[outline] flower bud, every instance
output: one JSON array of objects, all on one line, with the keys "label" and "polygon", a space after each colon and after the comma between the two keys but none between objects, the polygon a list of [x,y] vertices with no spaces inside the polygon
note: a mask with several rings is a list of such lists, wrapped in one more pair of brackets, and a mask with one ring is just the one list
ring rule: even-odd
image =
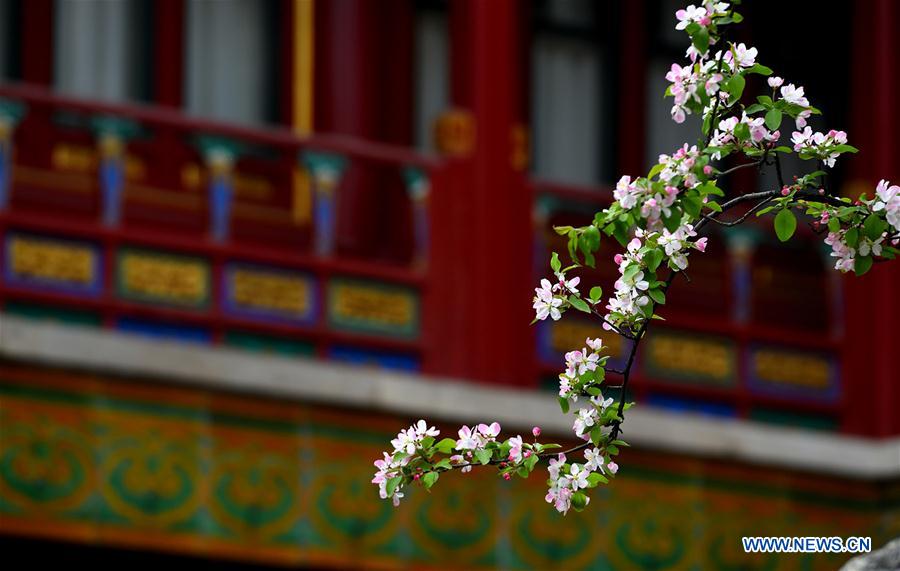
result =
[{"label": "flower bud", "polygon": [[539,437],[541,434],[541,428],[538,426],[536,426],[532,428],[532,433],[535,438]]},{"label": "flower bud", "polygon": [[504,480],[510,481],[509,480],[511,479],[511,475],[508,473],[504,473],[503,476]]}]

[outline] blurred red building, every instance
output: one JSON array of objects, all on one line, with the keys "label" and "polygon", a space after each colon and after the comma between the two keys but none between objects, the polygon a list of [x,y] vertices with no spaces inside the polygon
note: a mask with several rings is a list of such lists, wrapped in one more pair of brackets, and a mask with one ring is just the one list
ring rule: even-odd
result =
[{"label": "blurred red building", "polygon": [[[452,426],[494,401],[513,428],[554,422],[507,403],[549,401],[564,352],[597,334],[596,324],[572,318],[528,328],[533,284],[545,273],[550,250],[565,251],[551,226],[585,222],[611,198],[610,185],[622,174],[637,175],[694,132],[669,120],[663,75],[687,46],[671,20],[678,2],[326,0],[0,1],[0,308],[0,430],[0,527],[6,550],[96,561],[182,557],[327,567],[459,567],[511,568],[582,567],[668,569],[750,564],[738,550],[739,535],[869,535],[882,540],[900,531],[900,377],[892,355],[900,267],[884,264],[860,280],[836,274],[819,237],[807,229],[788,247],[777,243],[767,219],[711,236],[711,246],[673,290],[662,322],[640,351],[633,395],[647,415],[628,422],[672,431],[654,435],[636,425],[635,478],[604,491],[595,512],[561,521],[540,503],[542,481],[507,489],[489,479],[453,484],[447,498],[421,499],[395,513],[380,504],[364,479],[388,434],[421,410]],[[833,127],[845,129],[861,151],[834,174],[843,193],[870,192],[878,178],[900,179],[897,108],[900,63],[893,39],[900,17],[892,1],[874,0],[827,12],[808,2],[749,5],[738,38],[759,47],[761,60],[805,90]],[[773,185],[773,179],[745,170],[729,181],[729,193]],[[610,285],[610,248],[586,277]],[[586,517],[608,533],[603,543],[576,536]],[[831,569],[839,559],[819,558],[804,563]],[[693,513],[691,531],[675,530],[685,513]],[[627,348],[611,337],[613,357]],[[652,508],[641,499],[665,496]]]}]

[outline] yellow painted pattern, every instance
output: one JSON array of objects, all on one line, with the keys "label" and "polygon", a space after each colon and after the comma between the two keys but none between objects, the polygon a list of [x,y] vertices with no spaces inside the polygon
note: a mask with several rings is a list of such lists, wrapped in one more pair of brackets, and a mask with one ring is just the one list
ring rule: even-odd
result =
[{"label": "yellow painted pattern", "polygon": [[232,285],[235,304],[246,308],[273,309],[298,314],[305,314],[309,308],[309,289],[307,280],[299,276],[282,274],[246,269],[238,269],[232,275]]},{"label": "yellow painted pattern", "polygon": [[81,284],[90,284],[95,280],[94,269],[95,252],[89,247],[61,241],[13,236],[10,245],[10,264],[12,273],[18,277],[43,279],[58,282],[67,282]]},{"label": "yellow painted pattern", "polygon": [[775,350],[764,349],[756,351],[753,356],[753,365],[755,376],[762,380],[779,384],[819,389],[827,388],[830,384],[831,369],[829,361],[819,356]]},{"label": "yellow painted pattern", "polygon": [[141,252],[125,252],[120,259],[120,267],[122,287],[126,293],[141,296],[194,304],[204,302],[208,293],[208,269],[202,262],[193,260]]},{"label": "yellow painted pattern", "polygon": [[415,299],[408,292],[394,291],[354,284],[337,284],[331,289],[333,317],[340,320],[366,321],[391,326],[406,326],[414,319],[415,311]]}]

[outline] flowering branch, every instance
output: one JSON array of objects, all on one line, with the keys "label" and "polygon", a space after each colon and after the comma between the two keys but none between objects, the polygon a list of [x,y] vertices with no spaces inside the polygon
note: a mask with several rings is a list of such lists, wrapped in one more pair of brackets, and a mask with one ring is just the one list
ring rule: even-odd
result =
[{"label": "flowering branch", "polygon": [[[743,20],[730,3],[706,0],[676,12],[676,29],[686,31],[691,41],[685,66],[674,63],[665,78],[670,82],[665,94],[673,98],[672,119],[679,124],[691,113],[703,119],[699,146],[685,144],[670,155],[663,154],[645,177],[621,176],[613,193],[614,202],[585,227],[555,227],[557,234],[567,237],[570,266],[563,268],[559,254],[553,253],[549,262],[554,279],[542,279],[533,299],[536,320],[558,320],[570,309],[600,318],[601,327],[632,341],[622,370],[605,368],[609,357],[601,339],[586,338],[585,347],[565,354],[565,369],[559,376],[559,404],[564,415],[575,404],[573,430],[582,443],[560,453],[558,444],[537,442],[541,430],[535,426],[531,443],[518,436],[501,441],[499,423],[460,427],[457,438],[434,442],[439,432],[422,420],[397,435],[392,451],[376,462],[375,478],[381,497],[398,503],[406,486],[419,483],[429,490],[444,472],[457,469],[464,473],[477,466],[495,466],[501,478],[528,477],[541,459],[549,459],[547,500],[560,512],[583,509],[590,501],[586,490],[608,482],[619,470],[613,459],[625,443],[619,437],[627,409],[627,389],[641,341],[646,335],[675,278],[686,271],[693,251],[705,252],[709,237],[700,235],[710,223],[734,227],[754,215],[774,214],[774,231],[781,242],[789,240],[797,228],[797,213],[811,218],[814,231],[825,233],[837,270],[863,275],[877,261],[894,259],[900,252],[900,187],[881,180],[870,199],[864,194],[854,201],[833,195],[828,188],[828,171],[843,154],[856,152],[843,131],[814,132],[806,120],[821,113],[806,98],[803,87],[785,83],[771,69],[756,62],[757,49],[725,40],[720,28]],[[596,285],[582,295],[580,278],[566,276],[574,268],[593,266],[602,235],[615,239],[624,249],[613,258],[620,275],[604,306],[602,289]],[[717,181],[739,170],[754,167],[761,169],[774,165],[779,188],[743,194],[727,199]],[[780,157],[791,153],[816,165],[816,170],[785,183]],[[747,75],[766,76],[770,91],[749,102],[744,93]],[[779,144],[784,120],[794,121],[790,147]],[[732,221],[721,220],[722,215],[747,202],[753,205]],[[747,160],[722,171],[720,162],[732,155]],[[619,400],[603,396],[603,389],[618,388]],[[607,372],[621,376],[621,383],[613,385],[606,381]],[[583,450],[582,462],[569,457]],[[663,281],[656,276],[665,268],[669,271]]]}]

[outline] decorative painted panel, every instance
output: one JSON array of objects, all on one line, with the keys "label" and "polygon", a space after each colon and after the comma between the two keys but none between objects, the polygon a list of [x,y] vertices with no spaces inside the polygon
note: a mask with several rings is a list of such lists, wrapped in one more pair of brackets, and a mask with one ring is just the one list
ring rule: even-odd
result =
[{"label": "decorative painted panel", "polygon": [[75,375],[4,365],[0,372],[0,532],[229,558],[265,563],[387,569],[732,569],[835,569],[847,557],[810,553],[778,558],[743,554],[739,544],[741,535],[871,535],[876,546],[900,532],[900,484],[847,482],[842,480],[631,449],[614,486],[598,490],[588,511],[561,516],[543,501],[545,483],[541,477],[507,483],[486,472],[446,475],[433,495],[412,490],[399,510],[378,499],[371,480],[372,463],[401,420],[337,409]]},{"label": "decorative painted panel", "polygon": [[409,288],[371,281],[337,278],[330,281],[328,289],[328,320],[330,325],[336,329],[354,332],[380,334],[406,338],[413,338],[418,335],[420,324],[420,301],[417,292]]},{"label": "decorative painted panel", "polygon": [[566,319],[557,321],[548,320],[539,322],[537,332],[538,353],[542,364],[551,367],[558,367],[562,372],[565,352],[580,349],[585,346],[585,341],[588,337],[593,338],[600,337],[609,349],[603,353],[611,356],[608,366],[614,368],[621,367],[629,347],[630,343],[620,336],[611,332],[604,331],[597,321],[579,318],[573,315],[568,315]]},{"label": "decorative painted panel", "polygon": [[315,292],[315,281],[308,274],[275,268],[241,263],[228,263],[225,268],[223,289],[224,293],[223,305],[226,312],[237,316],[266,321],[284,321],[298,323],[313,323],[317,314],[317,296]]},{"label": "decorative painted panel", "polygon": [[690,384],[697,384],[730,387],[736,385],[737,373],[737,351],[731,339],[671,330],[659,330],[646,338],[646,345],[641,352],[641,363],[645,374],[659,380]]},{"label": "decorative painted panel", "polygon": [[802,401],[823,402],[832,403],[837,401],[840,395],[840,383],[838,362],[834,357],[826,353],[762,345],[755,345],[750,348],[747,361],[748,373],[747,377],[750,390],[756,394],[777,396]]},{"label": "decorative painted panel", "polygon": [[56,290],[75,295],[95,297],[101,293],[103,280],[101,254],[98,247],[90,242],[13,231],[7,234],[5,241],[5,260],[4,277],[6,282],[13,285],[31,288]]},{"label": "decorative painted panel", "polygon": [[117,275],[118,293],[122,298],[149,303],[172,305],[196,308],[205,308],[208,304],[210,292],[210,271],[208,262],[201,258],[145,249],[131,248],[122,248],[118,254]]}]

